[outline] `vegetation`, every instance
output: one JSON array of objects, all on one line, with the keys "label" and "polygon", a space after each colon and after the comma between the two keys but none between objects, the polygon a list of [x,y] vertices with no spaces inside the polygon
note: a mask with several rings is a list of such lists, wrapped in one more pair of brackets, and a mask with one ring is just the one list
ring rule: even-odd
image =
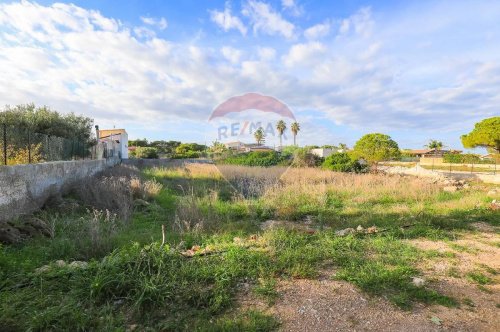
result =
[{"label": "vegetation", "polygon": [[133,152],[131,156],[138,158],[151,159],[158,159],[159,157],[158,151],[156,148],[152,147],[137,147]]},{"label": "vegetation", "polygon": [[283,120],[279,120],[276,126],[279,136],[280,142],[280,151],[282,148],[282,137],[287,127],[286,128],[286,124]]},{"label": "vegetation", "polygon": [[[80,201],[77,208],[63,211],[56,207],[40,212],[38,217],[53,225],[53,239],[37,238],[18,246],[0,246],[0,325],[7,330],[199,330],[207,331],[234,330],[269,331],[279,326],[274,318],[255,310],[239,309],[235,302],[240,293],[242,281],[248,282],[255,295],[271,300],[276,297],[275,286],[283,279],[316,278],[320,270],[335,268],[335,278],[348,281],[368,294],[385,297],[401,308],[408,309],[416,302],[455,306],[456,300],[438,292],[434,286],[416,287],[410,278],[420,274],[419,265],[427,253],[410,245],[406,240],[418,237],[453,240],[475,220],[499,226],[499,212],[485,208],[487,199],[483,190],[475,187],[463,193],[443,193],[438,186],[419,179],[369,174],[360,175],[336,173],[314,169],[291,169],[282,176],[280,182],[248,182],[261,177],[253,174],[260,170],[267,177],[272,169],[229,167],[234,170],[228,184],[213,165],[200,165],[145,170],[142,180],[137,170],[122,168],[104,176],[112,181],[101,188],[113,188],[105,195],[113,197],[129,190],[132,196],[148,200],[147,204],[135,205],[127,222],[121,220],[119,210],[126,207],[114,206],[114,201],[101,196],[92,199],[76,196]],[[335,230],[358,226],[375,226],[383,232],[366,235],[336,236]],[[297,228],[259,229],[259,223],[267,219],[297,220]],[[233,191],[239,181],[244,187],[261,186],[260,194],[245,198]],[[485,287],[494,281],[482,272],[472,271],[466,278]],[[109,202],[110,213],[92,210],[97,202]],[[301,230],[301,219],[312,219],[312,232]],[[161,224],[166,225],[165,244],[161,244]],[[83,260],[86,264],[67,264]]]},{"label": "vegetation", "polygon": [[258,145],[261,145],[264,141],[265,143],[265,135],[264,131],[262,127],[260,127],[255,131],[254,136]]},{"label": "vegetation", "polygon": [[485,119],[475,125],[474,129],[470,133],[466,135],[461,136],[462,143],[465,148],[484,147],[488,149],[492,152],[499,154],[500,152],[500,117],[493,117],[491,118]]},{"label": "vegetation", "polygon": [[359,139],[356,143],[353,150],[354,154],[357,158],[362,158],[372,164],[376,164],[381,161],[399,158],[401,154],[398,145],[390,136],[378,133],[364,135],[360,140]]},{"label": "vegetation", "polygon": [[339,172],[354,172],[358,173],[363,171],[366,168],[357,161],[357,160],[347,153],[343,152],[341,153],[335,153],[327,157],[324,161],[322,165],[323,168],[326,169]]},{"label": "vegetation", "polygon": [[7,106],[0,114],[0,124],[6,124],[10,126],[25,128],[29,129],[32,133],[36,133],[60,137],[70,139],[76,139],[83,142],[88,145],[95,144],[95,139],[93,131],[93,119],[87,117],[75,115],[74,113],[62,114],[45,106],[41,107],[37,107],[33,104],[27,104],[25,105],[19,105],[12,107]]},{"label": "vegetation", "polygon": [[443,147],[444,146],[442,142],[440,141],[434,140],[430,140],[428,144],[424,146],[430,149],[432,149],[441,150]]},{"label": "vegetation", "polygon": [[272,151],[251,151],[253,152],[235,154],[222,159],[218,160],[218,163],[223,164],[241,165],[250,166],[256,166],[267,167],[287,164],[288,160],[286,157],[282,157],[278,152]]},{"label": "vegetation", "polygon": [[443,157],[443,161],[447,163],[451,163],[470,164],[474,163],[475,164],[490,164],[495,162],[492,160],[482,160],[479,155],[475,154],[444,154]]},{"label": "vegetation", "polygon": [[300,127],[299,123],[295,122],[294,121],[291,125],[291,131],[293,135],[294,139],[294,145],[298,145],[296,143],[296,137],[299,131],[300,131]]}]

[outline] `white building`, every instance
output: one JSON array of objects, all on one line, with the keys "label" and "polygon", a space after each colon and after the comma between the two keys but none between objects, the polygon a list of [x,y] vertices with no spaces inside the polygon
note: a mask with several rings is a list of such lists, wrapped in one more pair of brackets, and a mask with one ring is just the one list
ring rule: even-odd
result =
[{"label": "white building", "polygon": [[324,158],[325,158],[336,152],[336,151],[330,148],[318,148],[316,149],[311,149],[311,153],[319,157]]},{"label": "white building", "polygon": [[123,159],[128,159],[128,135],[125,129],[104,129],[98,131],[99,141],[100,142],[110,143],[111,141],[112,146],[112,150],[116,153]]}]

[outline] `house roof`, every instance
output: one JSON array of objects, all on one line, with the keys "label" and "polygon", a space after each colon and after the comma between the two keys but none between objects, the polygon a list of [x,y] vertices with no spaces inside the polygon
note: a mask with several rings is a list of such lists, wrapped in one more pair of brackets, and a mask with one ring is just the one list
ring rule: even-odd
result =
[{"label": "house roof", "polygon": [[118,135],[125,134],[127,133],[125,129],[99,129],[99,138],[106,138],[112,135]]}]

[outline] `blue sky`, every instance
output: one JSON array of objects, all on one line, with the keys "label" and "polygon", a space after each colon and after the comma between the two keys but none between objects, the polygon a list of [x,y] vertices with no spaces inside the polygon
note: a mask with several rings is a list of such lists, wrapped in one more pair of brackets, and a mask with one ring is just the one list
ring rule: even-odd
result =
[{"label": "blue sky", "polygon": [[82,113],[94,118],[101,127],[125,127],[132,138],[158,139],[206,142],[207,117],[215,107],[230,97],[248,92],[258,92],[278,98],[291,108],[302,127],[299,137],[300,144],[332,144],[344,142],[352,146],[364,133],[381,132],[391,135],[403,148],[421,148],[430,139],[442,140],[448,147],[461,148],[459,136],[471,130],[476,121],[500,114],[500,1],[321,1],[291,0],[275,1],[253,0],[231,1],[91,1],[62,2],[44,1],[32,2],[0,1],[0,102],[12,105],[30,102],[47,105],[62,112]]}]

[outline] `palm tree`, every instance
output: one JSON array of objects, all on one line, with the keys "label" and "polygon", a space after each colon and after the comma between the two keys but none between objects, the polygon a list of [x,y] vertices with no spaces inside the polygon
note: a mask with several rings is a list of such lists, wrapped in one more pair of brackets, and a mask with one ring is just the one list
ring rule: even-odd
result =
[{"label": "palm tree", "polygon": [[257,145],[261,145],[261,144],[265,139],[265,135],[264,131],[262,127],[260,127],[255,131],[254,136],[257,142]]},{"label": "palm tree", "polygon": [[291,130],[293,134],[294,138],[294,145],[296,145],[296,138],[297,134],[300,130],[300,126],[299,123],[295,122],[291,124]]},{"label": "palm tree", "polygon": [[444,146],[442,142],[440,141],[434,140],[430,140],[428,144],[424,146],[430,149],[441,150],[443,147]]},{"label": "palm tree", "polygon": [[339,144],[338,148],[344,152],[345,152],[349,149],[347,145],[344,143],[339,143]]},{"label": "palm tree", "polygon": [[283,134],[285,131],[287,127],[286,128],[286,124],[283,120],[279,120],[276,126],[276,128],[279,134],[280,142],[280,152],[282,149],[282,138]]}]

